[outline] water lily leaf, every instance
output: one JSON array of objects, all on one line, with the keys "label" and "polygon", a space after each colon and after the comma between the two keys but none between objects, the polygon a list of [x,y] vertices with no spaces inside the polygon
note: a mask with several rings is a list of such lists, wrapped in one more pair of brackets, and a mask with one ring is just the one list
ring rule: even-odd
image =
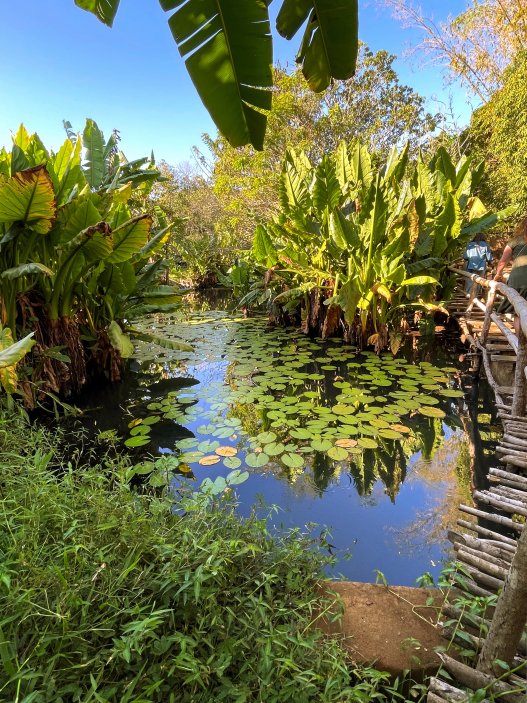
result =
[{"label": "water lily leaf", "polygon": [[215,451],[220,445],[219,441],[208,440],[204,440],[199,443],[197,449],[201,452],[206,453]]},{"label": "water lily leaf", "polygon": [[234,447],[230,446],[220,446],[215,449],[215,453],[223,457],[232,457],[236,455],[238,450]]},{"label": "water lily leaf", "polygon": [[363,448],[366,449],[375,449],[379,446],[377,442],[373,439],[369,437],[360,437],[358,440],[358,445]]},{"label": "water lily leaf", "polygon": [[232,469],[236,469],[240,467],[242,463],[240,459],[238,457],[232,456],[230,457],[226,457],[223,462],[223,463],[227,468]]},{"label": "water lily leaf", "polygon": [[219,456],[215,454],[214,455],[210,455],[204,456],[200,459],[198,463],[201,465],[206,466],[214,465],[220,461],[220,456]]},{"label": "water lily leaf", "polygon": [[288,453],[284,453],[281,458],[282,462],[287,466],[291,468],[300,468],[305,465],[305,461],[304,457],[298,454]]},{"label": "water lily leaf", "polygon": [[190,438],[185,438],[177,441],[175,445],[178,449],[189,449],[195,447],[198,443],[198,439],[194,437],[188,437]]},{"label": "water lily leaf", "polygon": [[283,443],[271,443],[264,446],[264,452],[269,456],[277,456],[283,453],[286,449]]},{"label": "water lily leaf", "polygon": [[333,446],[327,451],[327,455],[331,458],[337,461],[345,460],[348,456],[348,451],[344,448],[337,446]]},{"label": "water lily leaf", "polygon": [[245,459],[245,463],[250,467],[255,468],[260,468],[269,463],[269,456],[264,452],[257,453],[253,452],[246,455]]},{"label": "water lily leaf", "polygon": [[304,440],[311,439],[312,435],[312,432],[304,428],[299,428],[291,431],[290,434],[293,438]]},{"label": "water lily leaf", "polygon": [[338,447],[349,448],[357,446],[358,443],[357,440],[349,438],[341,438],[343,439],[339,439],[334,443]]},{"label": "water lily leaf", "polygon": [[143,419],[143,425],[153,425],[159,422],[161,417],[157,416],[149,416]]},{"label": "water lily leaf", "polygon": [[142,419],[140,418],[136,418],[134,419],[128,423],[128,428],[132,428],[142,423]]},{"label": "water lily leaf", "polygon": [[125,446],[130,447],[138,447],[146,445],[150,442],[150,436],[139,435],[141,436],[134,436],[127,439],[124,443]]},{"label": "water lily leaf", "polygon": [[319,452],[325,452],[329,450],[332,446],[332,441],[325,439],[321,439],[317,440],[311,440],[310,446],[314,451]]},{"label": "water lily leaf", "polygon": [[396,431],[405,434],[412,432],[410,428],[402,424],[393,424],[389,426],[391,427],[390,428]]},{"label": "water lily leaf", "polygon": [[149,427],[142,424],[141,425],[137,425],[130,430],[130,435],[133,436],[144,436],[150,433],[150,427]]},{"label": "water lily leaf", "polygon": [[338,405],[334,405],[331,409],[332,413],[338,416],[339,415],[349,415],[354,413],[354,409],[348,405],[344,404],[336,404]]},{"label": "water lily leaf", "polygon": [[216,425],[210,424],[205,424],[197,427],[196,431],[200,434],[204,435],[208,435],[212,434],[215,430],[216,429]]},{"label": "water lily leaf", "polygon": [[427,417],[440,418],[444,418],[446,415],[446,413],[438,407],[428,406],[418,408],[418,411],[423,415]]},{"label": "water lily leaf", "polygon": [[398,440],[403,439],[403,434],[392,429],[379,428],[378,432],[378,436],[383,437],[381,438],[387,439]]},{"label": "water lily leaf", "polygon": [[439,392],[439,395],[446,397],[454,398],[459,397],[463,397],[464,395],[463,391],[455,389],[444,389]]}]

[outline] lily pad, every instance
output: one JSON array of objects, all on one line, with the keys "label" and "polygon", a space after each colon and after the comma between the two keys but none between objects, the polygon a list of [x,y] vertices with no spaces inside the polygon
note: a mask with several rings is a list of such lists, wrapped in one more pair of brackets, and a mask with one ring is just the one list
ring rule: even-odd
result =
[{"label": "lily pad", "polygon": [[200,459],[198,463],[201,465],[206,466],[210,466],[220,462],[221,458],[221,457],[215,454],[214,455],[210,455],[204,456]]},{"label": "lily pad", "polygon": [[300,468],[305,465],[305,461],[304,457],[298,454],[288,453],[284,453],[281,458],[282,462],[287,466],[291,468]]},{"label": "lily pad", "polygon": [[348,452],[345,448],[338,446],[333,446],[327,451],[327,455],[334,460],[339,461],[345,460],[348,456]]},{"label": "lily pad", "polygon": [[246,455],[245,459],[245,463],[250,467],[255,468],[260,468],[269,463],[269,457],[266,453],[262,452],[258,453],[253,452]]}]

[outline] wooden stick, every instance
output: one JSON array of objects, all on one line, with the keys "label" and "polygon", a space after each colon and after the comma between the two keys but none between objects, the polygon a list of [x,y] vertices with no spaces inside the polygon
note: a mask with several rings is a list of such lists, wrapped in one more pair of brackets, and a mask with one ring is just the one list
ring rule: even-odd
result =
[{"label": "wooden stick", "polygon": [[498,681],[492,676],[478,672],[466,665],[457,661],[445,653],[438,653],[443,665],[452,676],[463,685],[475,690],[483,688],[487,688],[491,691],[500,694],[500,701],[506,701],[509,703],[525,703],[525,697],[510,693],[511,689],[509,685],[502,681]]},{"label": "wooden stick", "polygon": [[[450,701],[456,703],[462,703],[466,701],[468,697],[466,693],[448,683],[444,682],[440,679],[436,677],[431,677],[429,684],[429,691],[441,701]],[[430,697],[430,693],[429,692],[427,701],[434,701]]]},{"label": "wooden stick", "polygon": [[506,479],[525,486],[526,491],[527,489],[527,477],[521,476],[515,473],[496,468],[489,468],[489,476],[497,476],[495,477]]},{"label": "wooden stick", "polygon": [[464,563],[474,567],[480,571],[502,581],[504,581],[508,573],[507,564],[504,564],[494,557],[487,555],[484,557],[478,556],[474,554],[466,547],[461,547],[457,553],[457,558]]},{"label": "wooden stick", "polygon": [[509,548],[510,550],[515,551],[516,545],[516,541],[513,539],[484,527],[476,523],[467,521],[462,519],[457,519],[457,525],[493,540],[500,542],[505,548]]},{"label": "wooden stick", "polygon": [[484,511],[468,506],[462,504],[459,509],[463,512],[482,518],[490,522],[492,522],[514,530],[520,533],[523,529],[523,525],[503,516],[492,513],[488,513]]},{"label": "wooden stick", "polygon": [[474,499],[497,508],[506,512],[513,514],[518,514],[527,517],[527,509],[521,502],[508,498],[502,497],[488,491],[475,491],[473,495]]}]

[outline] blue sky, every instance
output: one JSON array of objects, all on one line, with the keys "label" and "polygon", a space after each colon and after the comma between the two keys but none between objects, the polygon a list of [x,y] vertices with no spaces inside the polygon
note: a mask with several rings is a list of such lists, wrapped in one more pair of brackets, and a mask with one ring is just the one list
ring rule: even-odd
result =
[{"label": "blue sky", "polygon": [[[130,159],[146,155],[153,149],[157,159],[163,158],[170,163],[189,160],[192,145],[201,145],[202,132],[215,133],[215,128],[195,92],[168,28],[167,17],[156,0],[123,0],[112,29],[105,27],[91,15],[77,8],[71,0],[18,0],[0,3],[0,25],[3,29],[0,48],[0,145],[10,145],[10,135],[22,121],[30,131],[37,131],[47,146],[56,149],[65,138],[61,120],[68,119],[75,129],[81,129],[87,116],[95,119],[107,136],[114,127],[121,131],[123,150]],[[386,10],[380,10],[374,0],[360,0],[360,38],[374,50],[385,49],[399,56],[415,38],[409,30],[403,30]],[[402,58],[396,65],[402,80],[429,99],[435,95],[446,101],[448,90],[438,67],[423,67]],[[423,11],[443,20],[448,13],[457,14],[466,6],[464,0],[422,0]],[[275,44],[275,59],[283,63],[293,63],[297,43],[278,40]],[[463,121],[469,114],[465,93],[457,87],[453,94],[455,108]],[[279,1],[274,0],[270,10],[277,12]]]}]

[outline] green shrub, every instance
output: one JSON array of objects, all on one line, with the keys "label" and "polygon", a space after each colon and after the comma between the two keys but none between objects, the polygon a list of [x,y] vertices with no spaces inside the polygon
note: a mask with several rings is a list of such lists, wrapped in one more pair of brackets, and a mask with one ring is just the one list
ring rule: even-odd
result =
[{"label": "green shrub", "polygon": [[312,622],[332,605],[316,590],[323,562],[306,537],[294,532],[278,538],[269,534],[264,520],[253,517],[242,521],[226,499],[205,508],[174,512],[173,496],[147,494],[129,487],[127,462],[105,459],[93,468],[75,466],[59,457],[56,437],[16,419],[0,416],[1,508],[4,528],[0,534],[0,701],[32,703],[70,701],[94,702],[201,701],[337,701],[368,700],[376,683],[351,687],[343,650],[337,640],[325,638]]}]

